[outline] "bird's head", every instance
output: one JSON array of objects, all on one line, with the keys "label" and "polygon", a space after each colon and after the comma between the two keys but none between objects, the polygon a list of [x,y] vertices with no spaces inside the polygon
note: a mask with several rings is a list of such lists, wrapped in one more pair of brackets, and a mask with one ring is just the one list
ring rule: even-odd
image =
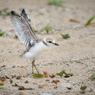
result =
[{"label": "bird's head", "polygon": [[53,39],[49,38],[44,38],[44,40],[42,41],[44,41],[46,45],[50,47],[51,46],[56,46],[54,45],[59,46],[59,44],[55,43],[55,41]]}]

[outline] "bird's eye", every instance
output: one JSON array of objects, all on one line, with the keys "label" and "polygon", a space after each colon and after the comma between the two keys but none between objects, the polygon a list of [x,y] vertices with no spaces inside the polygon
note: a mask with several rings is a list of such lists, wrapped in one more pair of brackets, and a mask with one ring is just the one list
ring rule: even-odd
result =
[{"label": "bird's eye", "polygon": [[51,43],[51,41],[48,42]]}]

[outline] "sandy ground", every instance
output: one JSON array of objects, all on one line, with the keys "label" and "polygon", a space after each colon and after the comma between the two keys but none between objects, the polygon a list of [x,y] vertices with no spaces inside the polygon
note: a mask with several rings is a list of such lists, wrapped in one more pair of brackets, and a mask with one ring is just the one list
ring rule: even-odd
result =
[{"label": "sandy ground", "polygon": [[[25,76],[18,80],[16,78],[12,78],[13,82],[12,85],[8,79],[4,82],[4,86],[0,87],[0,95],[81,95],[80,90],[81,92],[80,87],[83,86],[87,86],[87,90],[86,88],[84,95],[95,95],[95,80],[91,80],[90,78],[92,74],[95,74],[95,25],[91,25],[86,27],[84,25],[90,17],[94,16],[95,14],[95,0],[67,0],[65,4],[64,4],[60,7],[51,6],[47,5],[47,1],[45,0],[0,0],[0,10],[6,8],[8,8],[9,11],[14,10],[20,13],[21,9],[24,8],[27,10],[27,14],[30,16],[32,23],[32,27],[33,27],[40,32],[36,34],[39,38],[50,37],[56,40],[56,42],[61,46],[51,48],[45,52],[42,53],[40,57],[36,60],[36,65],[40,72],[41,74],[44,71],[48,72],[50,75],[52,74],[56,75],[52,80],[50,77],[37,79],[32,77],[32,75],[26,75],[30,73],[31,73],[31,61],[25,58],[20,58],[19,55],[26,49],[25,45],[22,44],[19,39],[15,39],[14,37],[15,35],[15,31],[11,31],[13,30],[9,16],[5,17],[0,16],[0,30],[2,31],[6,31],[6,35],[5,33],[4,36],[0,37],[0,76],[3,77],[7,76],[11,79],[11,75],[21,76]],[[75,74],[71,77],[66,78],[57,76],[58,75],[55,74],[63,70],[64,70],[68,73],[72,73]],[[47,25],[49,25],[53,27],[53,31],[52,31],[48,34],[47,35],[45,31],[41,32],[41,29]],[[60,33],[65,34],[69,34],[70,38],[66,40],[61,37]],[[34,90],[19,90],[17,89],[21,86],[23,86],[27,88],[31,87]],[[72,90],[68,90],[66,86],[63,86],[64,83],[69,83],[67,84],[71,85]],[[68,20],[73,19],[80,21],[82,23],[77,23],[71,22]],[[54,80],[58,80],[60,81],[57,85],[57,89],[55,84],[51,82]],[[16,82],[19,86],[18,87],[13,87],[13,86]],[[39,86],[44,85],[45,83],[45,87],[39,88]],[[26,80],[30,81],[28,82],[30,83],[25,83]],[[26,68],[21,68],[21,66],[23,66]],[[1,67],[1,66],[5,65],[5,67]],[[49,63],[53,63],[52,65]],[[95,20],[92,21],[95,22]]]}]

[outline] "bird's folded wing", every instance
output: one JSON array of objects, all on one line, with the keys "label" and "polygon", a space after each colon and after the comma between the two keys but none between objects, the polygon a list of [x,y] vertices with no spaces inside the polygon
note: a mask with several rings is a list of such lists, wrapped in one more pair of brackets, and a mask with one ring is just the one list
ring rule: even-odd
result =
[{"label": "bird's folded wing", "polygon": [[16,32],[16,33],[22,42],[23,43],[29,47],[30,44],[31,46],[31,39],[33,43],[34,42],[33,44],[38,42],[37,38],[31,26],[29,18],[28,18],[26,13],[25,10],[22,10],[21,16],[15,12],[13,11],[11,11],[11,20],[14,28]]}]

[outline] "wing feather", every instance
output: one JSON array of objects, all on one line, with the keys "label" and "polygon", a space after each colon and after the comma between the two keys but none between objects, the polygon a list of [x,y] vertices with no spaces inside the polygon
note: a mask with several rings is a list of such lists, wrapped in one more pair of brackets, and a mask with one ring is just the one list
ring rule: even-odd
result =
[{"label": "wing feather", "polygon": [[31,42],[32,39],[34,42],[35,43],[39,42],[38,41],[36,36],[30,24],[30,21],[24,9],[23,8],[21,15],[20,15],[13,11],[11,11],[11,21],[14,28],[16,32],[16,33],[21,41],[22,41],[22,43],[28,46],[28,48]]}]

